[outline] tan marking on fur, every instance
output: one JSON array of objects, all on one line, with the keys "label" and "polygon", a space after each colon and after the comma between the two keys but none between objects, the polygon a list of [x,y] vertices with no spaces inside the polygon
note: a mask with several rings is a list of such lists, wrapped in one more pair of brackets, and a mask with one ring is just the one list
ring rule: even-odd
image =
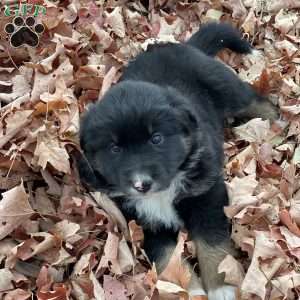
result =
[{"label": "tan marking on fur", "polygon": [[271,121],[277,120],[279,116],[279,112],[278,110],[272,103],[268,101],[264,101],[258,102],[255,101],[249,106],[244,110],[238,113],[237,116],[240,117],[253,118],[257,118],[259,117],[263,119],[268,119]]},{"label": "tan marking on fur", "polygon": [[218,274],[218,266],[220,263],[228,253],[232,253],[233,251],[230,246],[225,244],[212,246],[208,245],[204,240],[198,239],[194,241],[196,245],[197,256],[200,268],[203,284],[206,291],[212,290],[224,285],[224,274]]}]

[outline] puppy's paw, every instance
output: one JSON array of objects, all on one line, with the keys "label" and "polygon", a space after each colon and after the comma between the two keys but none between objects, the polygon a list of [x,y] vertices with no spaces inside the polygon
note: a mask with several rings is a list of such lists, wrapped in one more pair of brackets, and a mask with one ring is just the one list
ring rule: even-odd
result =
[{"label": "puppy's paw", "polygon": [[259,102],[254,102],[245,110],[237,114],[236,117],[239,119],[244,118],[250,120],[248,119],[257,118],[261,118],[265,120],[269,120],[272,122],[278,119],[280,114],[279,113],[279,108],[278,108],[269,101],[267,100],[262,100]]},{"label": "puppy's paw", "polygon": [[206,295],[206,291],[205,293],[204,289],[200,288],[195,288],[197,289],[190,289],[189,292],[189,299],[197,300],[197,296],[202,296]]},{"label": "puppy's paw", "polygon": [[208,292],[208,299],[211,300],[236,300],[236,287],[228,285],[224,285]]}]

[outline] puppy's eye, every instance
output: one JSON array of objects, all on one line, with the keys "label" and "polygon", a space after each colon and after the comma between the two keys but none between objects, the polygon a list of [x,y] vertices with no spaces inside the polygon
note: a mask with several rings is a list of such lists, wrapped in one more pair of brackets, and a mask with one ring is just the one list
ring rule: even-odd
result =
[{"label": "puppy's eye", "polygon": [[121,147],[117,146],[117,145],[112,143],[110,147],[110,151],[113,153],[120,153],[121,151]]},{"label": "puppy's eye", "polygon": [[150,141],[152,142],[150,143],[157,145],[157,144],[161,144],[163,141],[163,136],[159,133],[154,133],[152,136]]}]

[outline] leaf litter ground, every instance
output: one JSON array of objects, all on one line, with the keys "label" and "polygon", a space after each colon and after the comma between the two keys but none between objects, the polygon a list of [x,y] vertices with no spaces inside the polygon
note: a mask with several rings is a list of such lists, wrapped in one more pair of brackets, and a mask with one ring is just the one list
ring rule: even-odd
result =
[{"label": "leaf litter ground", "polygon": [[[226,282],[238,286],[238,299],[298,299],[300,294],[300,183],[299,176],[300,154],[300,42],[299,1],[231,0],[183,1],[162,0],[142,1],[108,1],[72,0],[59,3],[45,0],[48,15],[38,17],[46,29],[37,48],[23,47],[15,49],[10,46],[3,29],[12,18],[1,15],[0,20],[0,187],[1,194],[0,209],[0,298],[5,300],[48,299],[56,300],[75,299],[188,299],[186,288],[190,278],[189,271],[180,263],[185,259],[194,257],[194,247],[183,231],[179,236],[177,248],[166,269],[158,276],[154,266],[150,265],[143,250],[143,232],[134,220],[127,224],[122,215],[110,200],[98,193],[88,194],[80,184],[75,159],[78,148],[79,116],[90,103],[98,100],[119,78],[126,63],[153,42],[183,42],[206,21],[229,21],[239,28],[255,49],[253,53],[243,57],[225,50],[217,57],[242,78],[268,97],[281,111],[281,118],[273,124],[266,120],[254,119],[243,125],[226,130],[224,171],[231,204],[223,209],[232,222],[232,238],[241,255],[235,258],[228,255],[219,266],[219,272],[224,272]],[[29,1],[35,4],[43,1]],[[193,299],[207,299],[202,296]]]}]

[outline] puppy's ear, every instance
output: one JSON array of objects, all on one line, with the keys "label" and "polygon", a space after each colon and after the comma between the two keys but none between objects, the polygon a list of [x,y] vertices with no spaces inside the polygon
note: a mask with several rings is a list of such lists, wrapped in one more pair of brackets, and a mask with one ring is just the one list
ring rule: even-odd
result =
[{"label": "puppy's ear", "polygon": [[198,127],[198,121],[196,115],[189,105],[183,102],[179,103],[174,103],[172,106],[177,119],[180,123],[185,134],[189,135],[192,132]]},{"label": "puppy's ear", "polygon": [[100,191],[106,191],[108,185],[106,181],[102,175],[95,172],[91,166],[89,162],[83,153],[77,153],[76,156],[76,160],[80,178],[83,184],[89,188],[90,189]]},{"label": "puppy's ear", "polygon": [[198,127],[198,121],[197,116],[195,112],[189,103],[184,97],[184,96],[178,93],[175,89],[168,87],[166,90],[166,96],[168,104],[171,108],[175,115],[177,120],[179,121],[183,129],[186,134],[189,134],[193,131]]}]

